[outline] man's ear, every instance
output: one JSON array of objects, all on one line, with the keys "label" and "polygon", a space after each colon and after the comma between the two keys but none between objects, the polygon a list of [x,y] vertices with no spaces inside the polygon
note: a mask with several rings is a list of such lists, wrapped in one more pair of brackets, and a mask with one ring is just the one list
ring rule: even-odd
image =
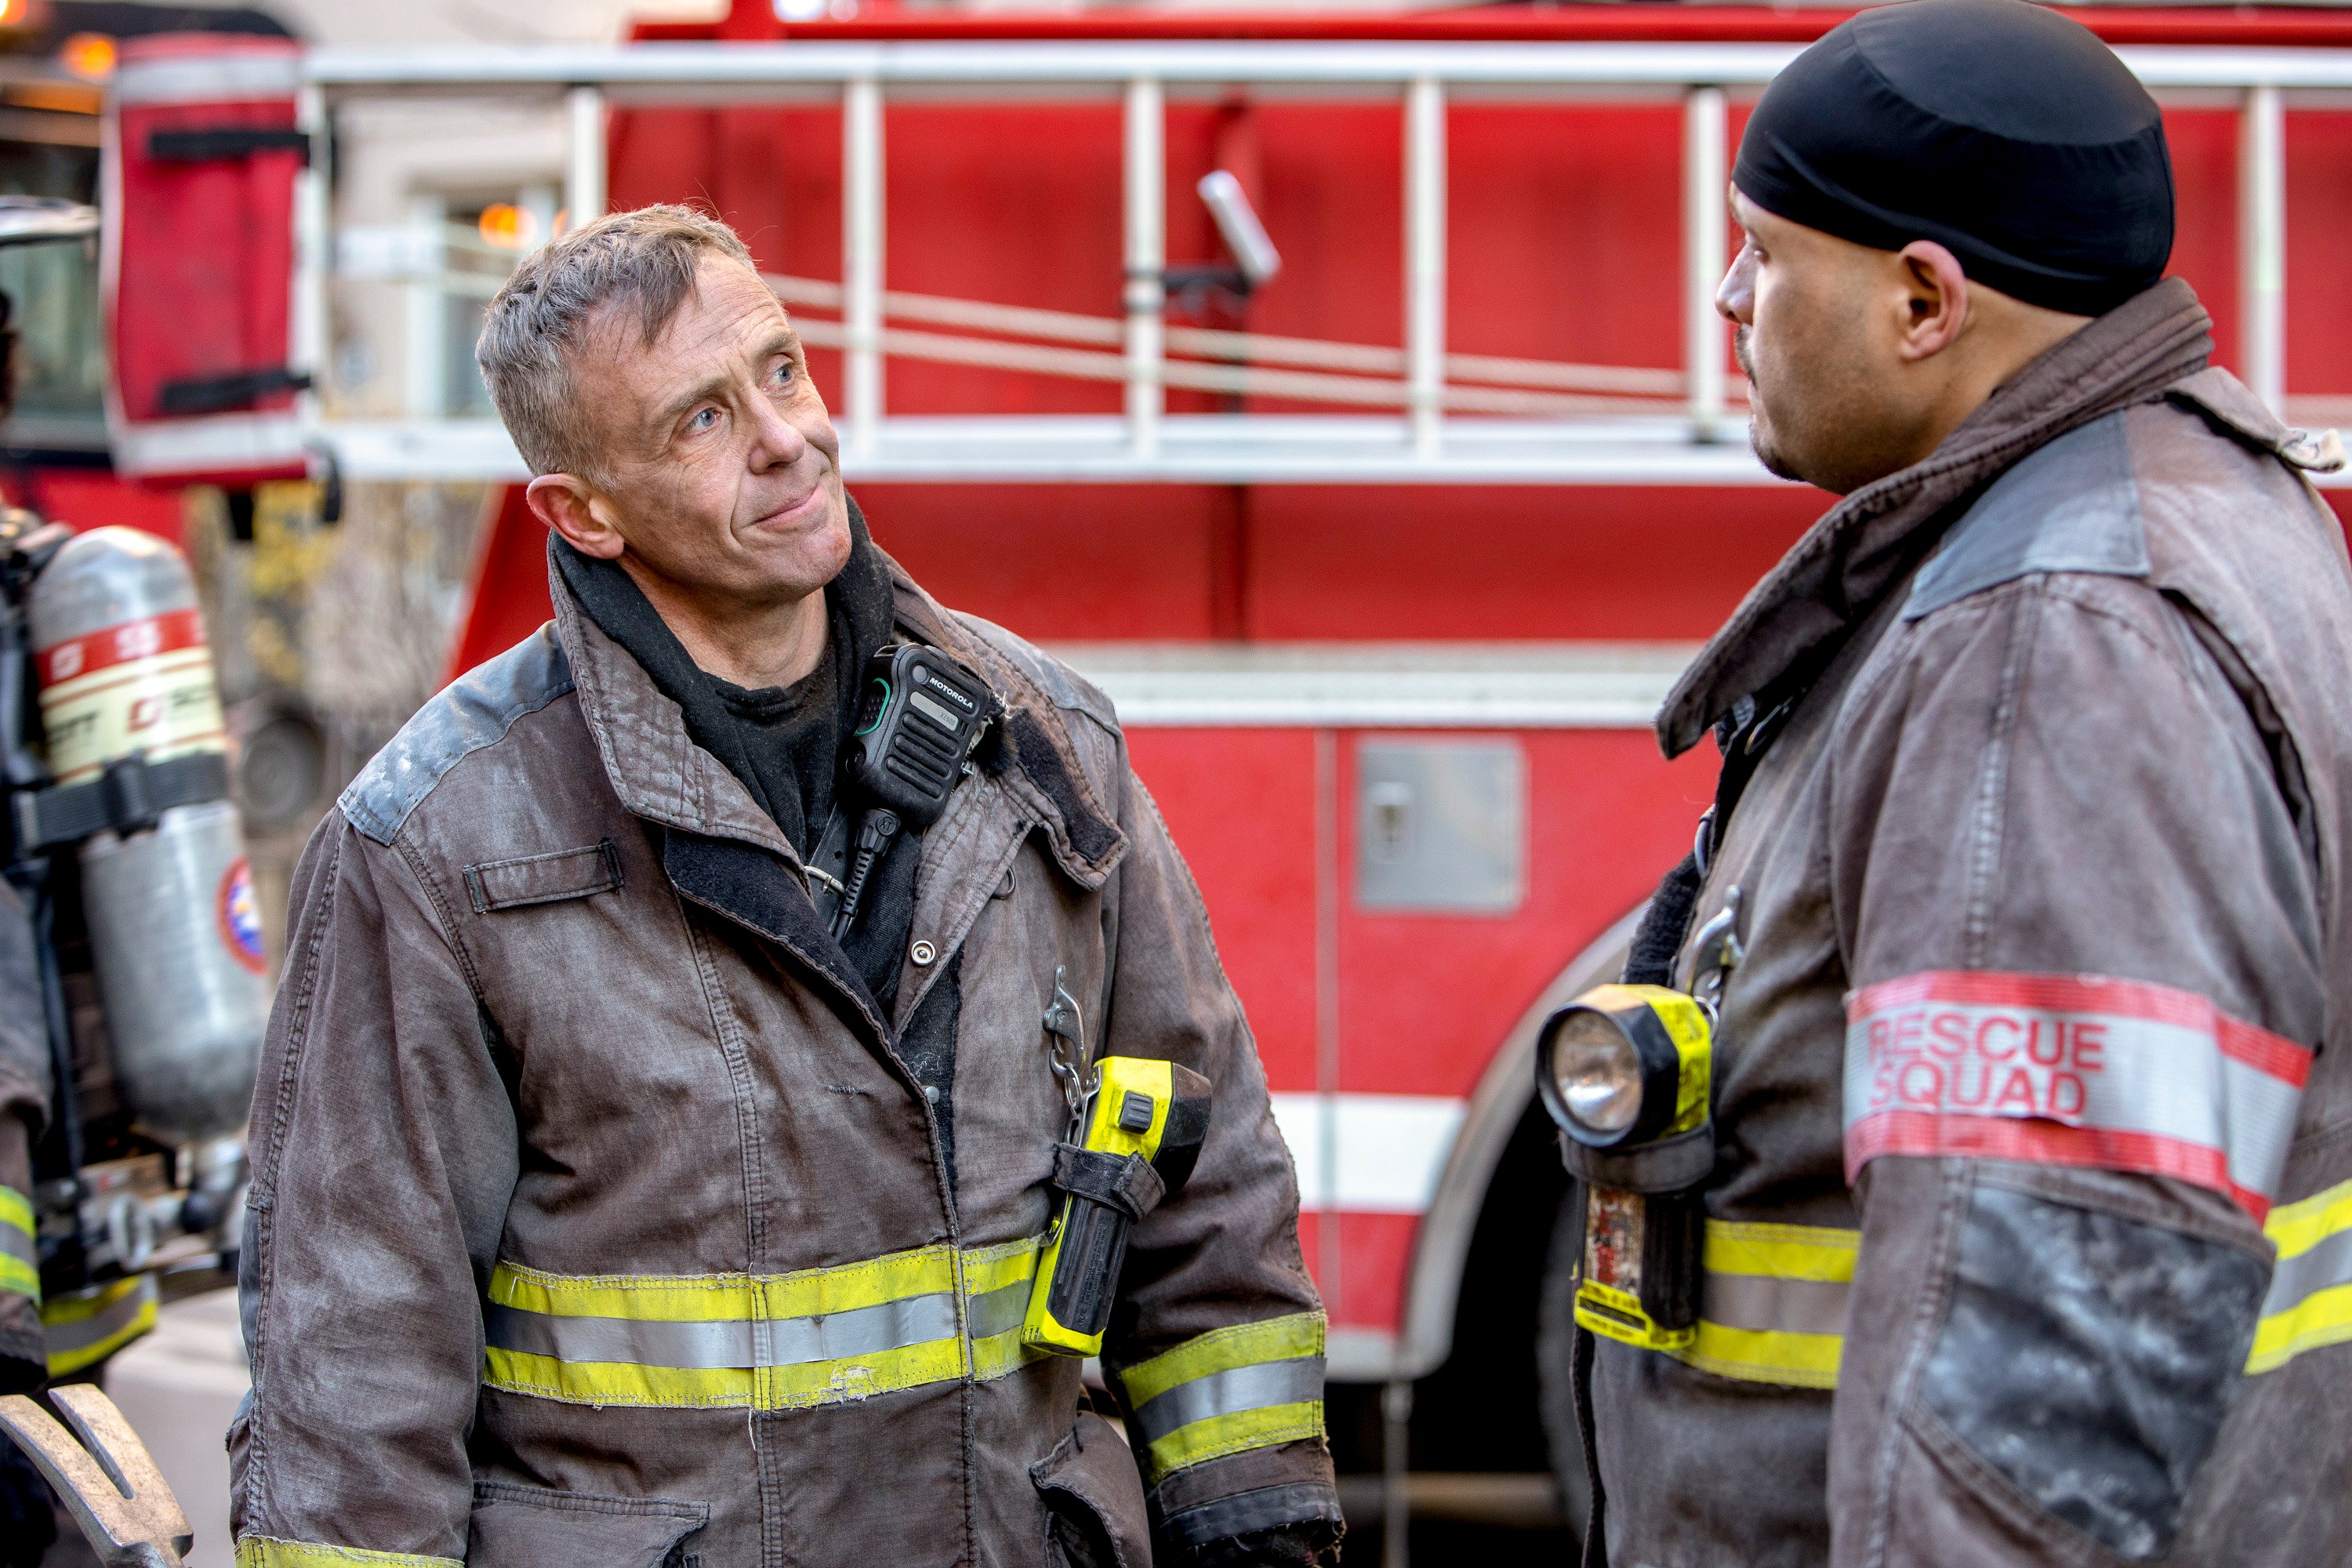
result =
[{"label": "man's ear", "polygon": [[583,553],[605,560],[616,559],[625,548],[625,541],[609,521],[609,506],[594,487],[577,476],[560,473],[535,477],[527,487],[526,500],[531,510],[546,525]]},{"label": "man's ear", "polygon": [[1948,249],[1935,241],[1918,240],[1906,245],[1897,255],[1903,290],[1903,320],[1898,324],[1898,353],[1906,362],[1923,361],[1950,347],[1965,330],[1969,309],[1969,286],[1959,262]]}]

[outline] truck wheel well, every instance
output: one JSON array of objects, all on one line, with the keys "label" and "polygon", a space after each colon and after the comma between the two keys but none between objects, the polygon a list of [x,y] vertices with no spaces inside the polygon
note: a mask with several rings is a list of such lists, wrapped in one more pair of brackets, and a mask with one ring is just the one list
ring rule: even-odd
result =
[{"label": "truck wheel well", "polygon": [[[1471,1290],[1472,1256],[1482,1235],[1511,1237],[1491,1215],[1498,1201],[1529,1226],[1516,1236],[1538,1257],[1545,1251],[1565,1179],[1550,1144],[1551,1128],[1533,1098],[1535,1040],[1542,1022],[1574,995],[1620,974],[1641,911],[1638,908],[1611,927],[1563,968],[1496,1050],[1483,1073],[1415,1239],[1394,1375],[1417,1380],[1434,1373],[1466,1344],[1459,1317]],[[1523,1215],[1517,1208],[1535,1177],[1524,1153],[1532,1137],[1544,1152],[1549,1195]]]},{"label": "truck wheel well", "polygon": [[1532,1102],[1509,1137],[1478,1216],[1463,1269],[1452,1350],[1442,1366],[1415,1384],[1412,1438],[1413,1468],[1481,1471],[1523,1471],[1549,1449],[1539,1401],[1537,1353],[1538,1302],[1551,1248],[1552,1233],[1568,1185],[1549,1118]]}]

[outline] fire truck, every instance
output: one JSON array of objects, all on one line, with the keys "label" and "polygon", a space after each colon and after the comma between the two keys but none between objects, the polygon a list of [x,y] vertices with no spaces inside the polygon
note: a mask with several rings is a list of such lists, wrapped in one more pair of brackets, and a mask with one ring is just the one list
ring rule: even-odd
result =
[{"label": "fire truck", "polygon": [[[1133,755],[1198,878],[1225,966],[1246,1005],[1300,1176],[1303,1246],[1329,1310],[1334,1442],[1362,1467],[1415,1475],[1385,1506],[1526,1520],[1573,1514],[1581,1483],[1562,1391],[1565,1310],[1550,1241],[1565,1185],[1531,1082],[1535,1026],[1562,999],[1612,973],[1654,879],[1684,852],[1713,785],[1710,759],[1660,760],[1650,718],[1693,648],[1829,501],[1764,473],[1747,448],[1741,387],[1711,295],[1733,245],[1723,204],[1730,153],[1761,85],[1847,10],[1583,5],[1370,15],[959,12],[865,0],[741,0],[718,23],[639,26],[628,44],[433,50],[225,47],[119,73],[119,128],[162,101],[173,133],[236,137],[278,195],[241,195],[285,225],[288,288],[264,350],[176,347],[169,375],[214,388],[204,409],[162,407],[158,375],[118,365],[116,464],[158,479],[291,473],[499,482],[450,673],[509,647],[548,616],[543,533],[520,503],[520,460],[484,408],[339,418],[309,381],[329,344],[331,289],[368,247],[337,243],[332,128],[355,103],[497,94],[561,115],[569,152],[547,227],[649,201],[700,202],[734,224],[796,320],[843,435],[843,468],[882,544],[946,603],[994,619],[1066,658],[1116,700]],[[2352,415],[2352,349],[2325,327],[2352,270],[2352,14],[2324,8],[2087,7],[2074,13],[2117,47],[2165,105],[2180,195],[2174,263],[2215,316],[2218,357],[2294,422],[2322,426]],[[110,255],[188,246],[153,207]],[[162,300],[125,262],[115,278],[120,324]],[[122,177],[167,182],[123,130]],[[1530,1467],[1549,1444],[1564,1500]]]}]

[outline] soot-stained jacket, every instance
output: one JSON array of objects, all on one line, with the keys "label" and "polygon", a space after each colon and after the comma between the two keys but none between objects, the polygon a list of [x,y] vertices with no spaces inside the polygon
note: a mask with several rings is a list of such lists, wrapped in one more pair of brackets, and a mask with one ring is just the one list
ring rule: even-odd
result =
[{"label": "soot-stained jacket", "polygon": [[1693,930],[1733,906],[1747,952],[1723,990],[1700,1333],[1677,1358],[1601,1342],[1593,1391],[1613,1568],[2109,1568],[2121,1563],[2275,1568],[2352,1561],[2352,579],[2339,523],[2300,472],[2325,459],[2208,359],[2208,321],[2184,283],[2170,280],[2093,322],[2004,386],[1924,462],[1849,496],[1798,543],[1693,665],[1659,721],[1670,752],[1716,726],[1748,781],[1705,869]]},{"label": "soot-stained jacket", "polygon": [[[921,840],[913,920],[892,1016],[880,1014],[815,917],[792,847],[725,767],[688,740],[676,707],[553,578],[553,624],[436,698],[364,771],[311,840],[295,879],[289,954],[257,1092],[243,1299],[255,1392],[230,1435],[240,1563],[837,1565],[1143,1564],[1268,1527],[1338,1520],[1321,1417],[1323,1319],[1297,1248],[1295,1181],[1242,1011],[1221,970],[1196,889],[1128,759],[1108,700],[999,628],[944,612],[892,566],[898,627],[984,673],[1008,710],[1000,738]],[[1052,1205],[1052,1151],[1067,1121],[1043,1025],[1059,969],[1080,1005],[1091,1051],[1178,1060],[1215,1086],[1209,1134],[1189,1184],[1136,1226],[1104,1358],[1133,1447],[1082,1404],[1081,1363],[1024,1352],[1018,1331]],[[931,1101],[894,1047],[929,991],[955,983],[952,1176]]]},{"label": "soot-stained jacket", "polygon": [[40,1289],[29,1150],[48,1112],[48,1049],[34,933],[26,910],[15,887],[0,882],[0,1394],[27,1392],[46,1380],[46,1354],[38,1310]]}]

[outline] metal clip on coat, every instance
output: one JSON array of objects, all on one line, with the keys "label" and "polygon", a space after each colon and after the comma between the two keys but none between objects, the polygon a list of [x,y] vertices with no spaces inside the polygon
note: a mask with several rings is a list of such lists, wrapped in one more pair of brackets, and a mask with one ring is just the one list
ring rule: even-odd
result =
[{"label": "metal clip on coat", "polygon": [[1596,1334],[1650,1350],[1683,1349],[1696,1340],[1704,1210],[1697,1191],[1713,1169],[1714,1138],[1709,1116],[1712,1030],[1707,1010],[1692,995],[1661,986],[1617,984],[1590,990],[1548,1020],[1538,1039],[1538,1087],[1547,1110],[1563,1132],[1563,1163],[1586,1187],[1585,1224],[1574,1310],[1577,1322]]},{"label": "metal clip on coat", "polygon": [[[1188,1180],[1207,1131],[1212,1102],[1210,1081],[1189,1068],[1165,1060],[1116,1057],[1102,1059],[1086,1100],[1077,1105],[1084,1131],[1055,1149],[1054,1182],[1066,1196],[1047,1238],[1023,1328],[1024,1344],[1057,1353],[1084,1356],[1099,1353],[1114,1301],[1130,1226]],[[1048,1030],[1058,1035],[1055,1013],[1048,1013]],[[1065,1004],[1057,973],[1056,1011]]]}]

